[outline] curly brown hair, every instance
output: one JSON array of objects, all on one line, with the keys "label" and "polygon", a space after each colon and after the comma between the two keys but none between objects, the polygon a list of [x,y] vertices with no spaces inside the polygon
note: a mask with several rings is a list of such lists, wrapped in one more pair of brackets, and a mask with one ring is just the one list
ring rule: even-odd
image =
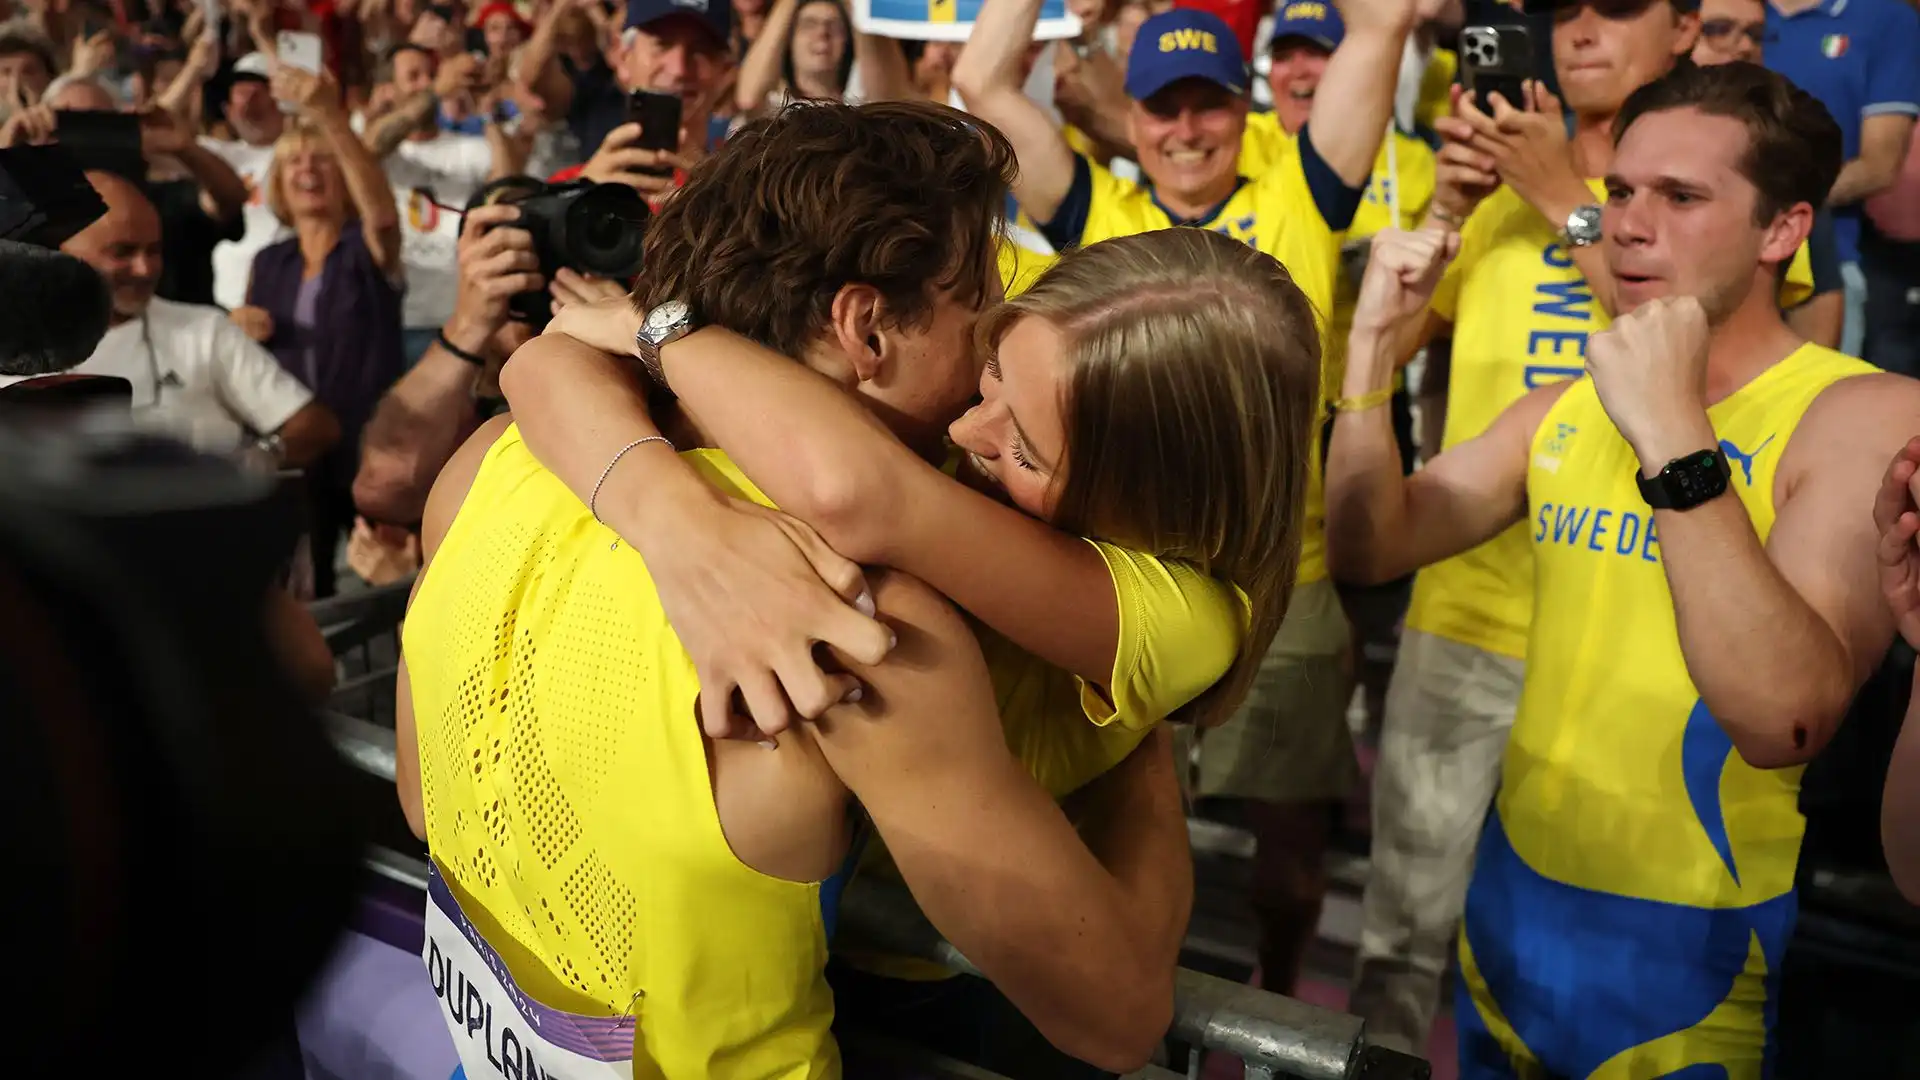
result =
[{"label": "curly brown hair", "polygon": [[697,322],[724,327],[789,356],[799,357],[827,324],[834,295],[850,282],[877,289],[888,324],[916,329],[930,318],[936,293],[953,291],[960,302],[977,303],[997,293],[997,245],[1016,159],[1010,144],[998,131],[946,106],[919,102],[856,104],[799,102],[737,131],[718,152],[695,168],[684,187],[651,222],[644,245],[644,270],[635,284],[633,300],[641,312],[674,298],[688,303]]}]

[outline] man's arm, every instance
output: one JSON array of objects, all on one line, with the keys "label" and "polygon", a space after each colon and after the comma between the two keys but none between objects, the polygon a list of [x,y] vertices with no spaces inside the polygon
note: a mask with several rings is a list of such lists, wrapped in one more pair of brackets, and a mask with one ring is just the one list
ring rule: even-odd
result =
[{"label": "man's arm", "polygon": [[1848,206],[1877,194],[1893,184],[1906,157],[1915,124],[1915,116],[1909,112],[1873,114],[1862,118],[1860,155],[1844,164],[1829,195],[1829,204]]},{"label": "man's arm", "polygon": [[1127,1072],[1144,1064],[1171,1022],[1174,964],[1142,945],[1125,885],[1090,853],[1062,812],[1008,751],[994,703],[988,671],[966,624],[942,597],[914,579],[890,572],[874,579],[877,610],[896,632],[899,645],[877,666],[846,664],[867,690],[861,702],[830,708],[812,731],[828,762],[870,815],[921,908],[937,928],[1061,1050],[1106,1070]]},{"label": "man's arm", "polygon": [[422,91],[403,101],[391,111],[372,122],[361,135],[363,143],[376,158],[383,159],[392,154],[410,133],[420,129],[435,113],[438,107],[438,98],[430,91]]},{"label": "man's arm", "polygon": [[1175,763],[1173,729],[1163,722],[1119,765],[1069,797],[1064,807],[1092,852],[1120,884],[1127,897],[1125,908],[1134,920],[1136,938],[1151,963],[1176,968],[1191,916],[1193,879],[1187,821]]},{"label": "man's arm", "polygon": [[436,475],[475,426],[477,418],[472,392],[478,369],[436,343],[380,399],[365,429],[359,466],[353,484],[354,506],[374,521],[406,525],[420,519]]},{"label": "man's arm", "polygon": [[1411,351],[1411,341],[1434,323],[1430,303],[1461,240],[1445,231],[1387,229],[1376,235],[1356,306],[1345,374],[1327,458],[1327,555],[1330,572],[1339,580],[1365,584],[1382,583],[1482,543],[1524,516],[1526,471],[1532,434],[1564,385],[1539,388],[1505,410],[1483,434],[1437,456],[1412,476],[1404,475],[1389,406],[1395,372]]},{"label": "man's arm", "polygon": [[1075,180],[1075,157],[1059,127],[1024,91],[1023,59],[1041,14],[1042,0],[985,0],[952,74],[952,86],[959,92],[971,114],[1001,130],[1015,150],[1019,170],[1012,189],[1017,202],[1036,223],[1052,223]]},{"label": "man's arm", "polygon": [[188,138],[174,155],[201,188],[203,197],[202,207],[217,223],[238,219],[246,203],[248,192],[244,181],[226,161]]},{"label": "man's arm", "polygon": [[[1390,121],[1405,43],[1415,21],[1415,4],[1409,0],[1341,0],[1338,6],[1347,30],[1328,62],[1303,134],[1310,133],[1311,145],[1332,172],[1349,188],[1365,188]],[[1338,232],[1346,223],[1328,222]]]},{"label": "man's arm", "polygon": [[336,417],[266,351],[225,318],[215,320],[212,359],[216,393],[227,409],[257,433],[278,435],[283,443],[281,465],[296,468],[310,464],[339,441],[341,430]]},{"label": "man's arm", "polygon": [[[1760,769],[1804,764],[1819,752],[1836,729],[1858,687],[1886,652],[1894,622],[1879,593],[1875,521],[1861,510],[1873,505],[1886,463],[1920,424],[1920,386],[1900,377],[1880,375],[1849,378],[1818,397],[1781,453],[1775,524],[1764,548],[1741,500],[1729,494],[1687,511],[1657,510],[1654,517],[1687,667],[1702,698],[1746,761]],[[1677,458],[1718,444],[1703,409],[1695,422],[1672,422],[1636,440],[1635,450],[1649,476]]]}]

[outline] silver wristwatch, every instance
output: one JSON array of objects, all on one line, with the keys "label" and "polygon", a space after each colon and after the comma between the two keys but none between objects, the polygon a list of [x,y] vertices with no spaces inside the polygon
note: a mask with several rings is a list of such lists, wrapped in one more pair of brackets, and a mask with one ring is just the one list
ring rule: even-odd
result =
[{"label": "silver wristwatch", "polygon": [[1602,239],[1602,212],[1599,206],[1590,204],[1578,207],[1570,214],[1560,235],[1568,246],[1576,248],[1591,246]]},{"label": "silver wristwatch", "polygon": [[283,438],[277,431],[260,437],[254,445],[257,449],[270,457],[276,467],[283,465],[285,461],[285,446]]},{"label": "silver wristwatch", "polygon": [[670,390],[660,359],[660,350],[666,345],[685,337],[694,327],[691,310],[684,301],[672,300],[656,306],[647,313],[635,336],[635,351],[649,375],[662,390]]}]

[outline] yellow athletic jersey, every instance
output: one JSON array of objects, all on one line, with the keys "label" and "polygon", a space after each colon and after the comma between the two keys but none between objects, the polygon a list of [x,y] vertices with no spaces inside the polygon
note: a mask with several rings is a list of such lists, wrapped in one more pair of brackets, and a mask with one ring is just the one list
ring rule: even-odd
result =
[{"label": "yellow athletic jersey", "polygon": [[1049,267],[1058,260],[1058,256],[1031,251],[1003,238],[998,244],[998,266],[1006,297],[1011,298],[1026,290]]},{"label": "yellow athletic jersey", "polygon": [[[1603,408],[1590,380],[1582,379],[1557,400],[1533,438],[1527,483],[1536,593],[1524,692],[1506,754],[1496,808],[1482,839],[1466,911],[1462,954],[1480,1031],[1514,1058],[1568,1078],[1706,1075],[1759,1078],[1763,1069],[1775,982],[1794,915],[1794,879],[1804,822],[1797,805],[1801,768],[1762,770],[1743,761],[1689,678],[1654,520],[1634,481],[1640,463]],[[1764,544],[1775,524],[1777,471],[1798,424],[1817,396],[1835,383],[1875,368],[1809,343],[1707,411],[1732,470],[1730,485]]]},{"label": "yellow athletic jersey", "polygon": [[[1452,324],[1452,357],[1441,450],[1478,436],[1504,410],[1533,388],[1581,375],[1589,335],[1610,325],[1559,237],[1560,225],[1550,223],[1510,189],[1504,186],[1482,203],[1461,230],[1461,251],[1442,277],[1431,304],[1434,313]],[[1532,555],[1525,527],[1517,525],[1479,547],[1419,571],[1405,623],[1410,628],[1515,658],[1526,658],[1528,621],[1532,610]],[[1811,280],[1804,245],[1793,261],[1782,288],[1783,303],[1810,294]],[[1597,203],[1605,201],[1601,180],[1588,181]]]},{"label": "yellow athletic jersey", "polygon": [[[407,613],[402,639],[411,683],[429,851],[488,945],[500,953],[522,991],[542,1004],[601,1018],[631,1013],[633,1076],[834,1078],[841,1060],[830,1032],[834,1005],[824,975],[840,880],[797,884],[762,874],[737,861],[720,829],[695,702],[699,688],[694,666],[668,624],[643,561],[532,456],[513,426],[490,448]],[[720,491],[764,505],[771,503],[717,451],[691,451],[682,457]]]},{"label": "yellow athletic jersey", "polygon": [[1450,89],[1458,74],[1458,56],[1451,50],[1436,48],[1431,55],[1421,81],[1414,114],[1415,126],[1430,128],[1438,117],[1451,115]]},{"label": "yellow athletic jersey", "polygon": [[[1245,633],[1247,614],[1244,595],[1183,563],[1162,559],[1092,540],[1112,574],[1118,607],[1120,636],[1112,675],[1105,688],[1096,687],[1034,656],[983,624],[973,626],[989,668],[1005,733],[1014,755],[1055,799],[1062,799],[1121,763],[1158,723],[1210,688],[1231,667]],[[948,969],[925,961],[849,950],[846,958],[862,969],[897,978],[928,980],[949,977]],[[868,843],[860,871],[898,877],[882,843]]]},{"label": "yellow athletic jersey", "polygon": [[[1400,227],[1412,229],[1423,220],[1435,186],[1435,156],[1423,141],[1395,130],[1391,154],[1384,141],[1363,197],[1350,226],[1340,236],[1347,245],[1362,241],[1393,224],[1392,191],[1400,194]],[[1297,583],[1306,584],[1325,579],[1325,500],[1321,440],[1317,431],[1310,445],[1310,470]],[[1357,279],[1343,268],[1335,278],[1329,328],[1325,339],[1321,378],[1323,396],[1329,402],[1338,398],[1344,372],[1345,351],[1357,295]],[[1241,168],[1247,175],[1263,175],[1280,167],[1280,163],[1299,152],[1295,135],[1284,130],[1273,112],[1249,114],[1242,146]]]},{"label": "yellow athletic jersey", "polygon": [[1173,217],[1160,205],[1149,189],[1119,178],[1105,168],[1081,158],[1090,174],[1091,184],[1085,209],[1085,224],[1073,241],[1080,245],[1182,225],[1207,228],[1246,243],[1278,259],[1322,314],[1331,309],[1338,253],[1336,233],[1328,225],[1308,185],[1298,152],[1286,156],[1276,167],[1247,180],[1207,219],[1190,221]]}]

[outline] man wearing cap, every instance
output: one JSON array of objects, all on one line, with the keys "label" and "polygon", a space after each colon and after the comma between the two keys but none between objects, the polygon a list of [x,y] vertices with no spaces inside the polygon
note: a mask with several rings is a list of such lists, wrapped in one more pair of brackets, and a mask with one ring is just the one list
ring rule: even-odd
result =
[{"label": "man wearing cap", "polygon": [[213,250],[214,301],[229,310],[244,306],[254,255],[287,235],[284,227],[266,204],[264,194],[265,178],[273,156],[273,146],[284,129],[286,119],[271,94],[268,83],[271,63],[265,53],[253,52],[234,63],[226,98],[224,114],[236,137],[232,141],[203,137],[200,144],[227,163],[244,182],[249,193],[243,213],[244,232],[238,241],[221,241]]},{"label": "man wearing cap", "polygon": [[[722,97],[733,62],[729,44],[732,25],[731,0],[630,0],[615,73],[622,88],[679,96],[682,106],[679,154],[639,149],[639,125],[627,123],[613,129],[584,166],[555,173],[554,181],[583,177],[598,182],[625,183],[651,195],[684,181],[684,169],[724,136],[725,123],[715,123],[714,112]],[[563,115],[572,103],[570,94],[562,101],[548,103],[550,115]],[[674,167],[672,180],[664,180],[640,170]]]},{"label": "man wearing cap", "polygon": [[[1551,48],[1573,127],[1570,138],[1560,101],[1537,85],[1534,103],[1498,103],[1490,117],[1456,94],[1455,115],[1435,121],[1443,141],[1428,226],[1460,232],[1460,248],[1433,296],[1423,337],[1451,336],[1450,393],[1442,437],[1443,451],[1481,435],[1504,409],[1535,387],[1581,375],[1590,334],[1605,328],[1614,309],[1600,240],[1601,179],[1613,162],[1612,121],[1631,92],[1668,72],[1694,46],[1699,24],[1692,0],[1569,0],[1552,9]],[[1418,571],[1388,695],[1372,794],[1373,836],[1356,980],[1350,1006],[1384,1045],[1415,1050],[1427,1041],[1476,849],[1520,697],[1533,604],[1533,556],[1528,529],[1517,525],[1478,547]],[[1366,548],[1368,523],[1341,512],[1376,454],[1398,455],[1397,446],[1350,443],[1328,460],[1328,558],[1335,578],[1365,585],[1379,580],[1378,568],[1345,558]],[[1805,296],[1809,283],[1804,248],[1788,271],[1782,299]],[[1342,399],[1336,410],[1362,412],[1371,402]]]}]

